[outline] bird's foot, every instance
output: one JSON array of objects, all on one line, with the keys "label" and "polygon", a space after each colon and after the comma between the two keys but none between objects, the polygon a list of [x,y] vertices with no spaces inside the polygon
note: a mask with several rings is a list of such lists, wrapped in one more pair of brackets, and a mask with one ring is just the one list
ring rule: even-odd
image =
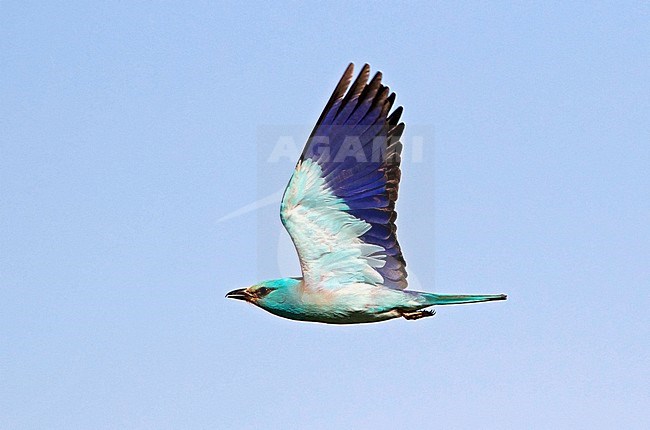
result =
[{"label": "bird's foot", "polygon": [[435,315],[435,310],[419,310],[421,311],[407,312],[403,312],[402,311],[401,316],[408,320],[416,320],[421,318],[430,317]]}]

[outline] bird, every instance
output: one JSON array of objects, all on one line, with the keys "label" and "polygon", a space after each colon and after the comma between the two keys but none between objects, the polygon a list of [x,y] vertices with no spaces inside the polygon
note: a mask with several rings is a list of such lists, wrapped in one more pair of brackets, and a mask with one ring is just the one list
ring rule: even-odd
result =
[{"label": "bird", "polygon": [[331,324],[353,324],[370,323],[400,318],[416,320],[435,315],[434,306],[505,300],[506,294],[472,295],[449,295],[407,290],[406,263],[396,236],[396,204],[401,173],[400,166],[402,146],[401,139],[405,126],[400,120],[403,110],[402,106],[392,109],[397,95],[382,83],[382,72],[377,72],[370,79],[370,66],[365,64],[353,82],[354,64],[350,62],[318,120],[301,154],[281,200],[280,219],[291,238],[299,258],[302,276],[270,280],[228,292],[226,298],[245,301],[277,316],[292,320]]}]

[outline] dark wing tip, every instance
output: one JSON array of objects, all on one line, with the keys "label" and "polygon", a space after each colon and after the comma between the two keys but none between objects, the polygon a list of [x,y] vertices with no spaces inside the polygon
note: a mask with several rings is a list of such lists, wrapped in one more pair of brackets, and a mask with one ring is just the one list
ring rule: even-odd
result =
[{"label": "dark wing tip", "polygon": [[402,106],[398,106],[389,116],[387,119],[387,121],[390,127],[394,127],[399,121],[403,112],[403,108]]},{"label": "dark wing tip", "polygon": [[370,82],[370,84],[368,85],[374,86],[372,85],[377,85],[377,86],[381,84],[381,81],[383,77],[383,75],[381,71],[377,71]]},{"label": "dark wing tip", "polygon": [[[349,63],[334,90],[319,118],[311,134],[312,136],[328,113],[337,102],[341,100],[344,96],[352,81],[354,69],[354,63]],[[305,157],[306,146],[301,156],[301,160]],[[362,72],[366,69],[367,65],[363,67]]]},{"label": "dark wing tip", "polygon": [[335,90],[331,98],[333,99],[342,97],[349,86],[352,80],[354,69],[354,64],[350,62],[337,85]]},{"label": "dark wing tip", "polygon": [[[398,123],[402,113],[401,106],[391,112],[395,102],[396,94],[390,91],[389,87],[382,84],[383,75],[382,71],[377,71],[369,81],[370,73],[370,65],[365,63],[353,81],[354,63],[350,62],[347,66],[310,135],[313,136],[321,125],[333,121],[344,121],[348,118],[354,118],[354,115],[360,116],[354,121],[366,121],[367,115],[371,115],[368,121],[385,121],[389,130],[393,129]],[[300,159],[305,158],[306,147]],[[343,114],[339,120],[340,113]]]}]

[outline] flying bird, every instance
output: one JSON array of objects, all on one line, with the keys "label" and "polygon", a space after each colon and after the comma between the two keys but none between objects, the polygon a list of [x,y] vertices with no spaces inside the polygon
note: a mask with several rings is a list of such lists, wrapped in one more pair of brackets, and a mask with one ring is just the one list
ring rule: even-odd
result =
[{"label": "flying bird", "polygon": [[228,292],[226,297],[246,301],[278,316],[294,320],[336,324],[350,324],[376,322],[402,317],[410,321],[435,315],[432,306],[505,300],[507,295],[445,295],[407,290],[406,264],[396,237],[395,209],[401,172],[400,167],[404,123],[400,122],[402,106],[392,109],[396,95],[381,83],[382,75],[379,71],[370,79],[370,67],[366,63],[353,83],[353,64],[349,64],[310,135],[282,198],[280,216],[298,252],[302,276],[265,281],[249,287]]}]

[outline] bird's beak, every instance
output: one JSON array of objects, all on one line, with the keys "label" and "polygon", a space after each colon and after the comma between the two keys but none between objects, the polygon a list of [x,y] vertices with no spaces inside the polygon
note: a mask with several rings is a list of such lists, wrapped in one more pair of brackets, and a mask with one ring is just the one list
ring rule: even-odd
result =
[{"label": "bird's beak", "polygon": [[228,298],[247,301],[251,298],[250,294],[247,292],[245,288],[240,288],[242,289],[238,289],[228,292],[225,297]]}]

